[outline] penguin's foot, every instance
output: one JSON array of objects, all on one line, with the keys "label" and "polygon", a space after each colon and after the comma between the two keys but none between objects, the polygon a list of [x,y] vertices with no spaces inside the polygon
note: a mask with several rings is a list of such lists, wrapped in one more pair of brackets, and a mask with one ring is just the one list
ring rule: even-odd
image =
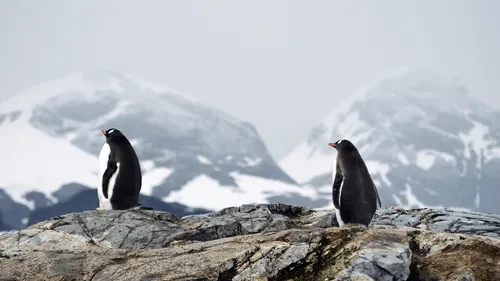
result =
[{"label": "penguin's foot", "polygon": [[97,210],[105,210],[101,207],[96,207],[98,208],[94,208]]},{"label": "penguin's foot", "polygon": [[359,223],[344,223],[346,224],[342,227],[348,228],[355,229],[367,229],[367,226],[364,225]]}]

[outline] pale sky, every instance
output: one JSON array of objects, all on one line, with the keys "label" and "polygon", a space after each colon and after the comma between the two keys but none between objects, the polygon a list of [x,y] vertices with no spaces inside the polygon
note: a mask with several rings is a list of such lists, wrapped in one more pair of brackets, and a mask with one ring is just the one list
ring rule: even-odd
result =
[{"label": "pale sky", "polygon": [[358,90],[386,71],[399,66],[427,66],[448,75],[458,75],[472,94],[500,109],[500,1],[488,0],[339,1],[290,0],[256,1],[228,0],[171,0],[128,1],[124,0],[47,1],[0,0],[0,99],[47,80],[75,72],[102,68],[137,75],[149,80],[167,85],[254,124],[277,161],[306,137],[310,129],[328,114],[344,97]]}]

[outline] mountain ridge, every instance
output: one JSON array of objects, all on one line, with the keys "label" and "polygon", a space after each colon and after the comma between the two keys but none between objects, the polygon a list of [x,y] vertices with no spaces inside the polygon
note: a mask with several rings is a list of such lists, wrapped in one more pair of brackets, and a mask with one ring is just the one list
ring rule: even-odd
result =
[{"label": "mountain ridge", "polygon": [[499,195],[495,187],[499,179],[496,173],[500,168],[500,128],[492,121],[500,114],[469,94],[459,79],[446,77],[425,69],[408,69],[381,77],[369,86],[344,100],[316,126],[310,132],[307,138],[278,163],[281,167],[303,186],[312,186],[325,193],[331,190],[332,172],[337,156],[326,143],[340,139],[349,139],[357,146],[367,165],[381,194],[382,204],[386,206],[421,207],[458,207],[487,212],[500,212],[500,210],[491,199]]},{"label": "mountain ridge", "polygon": [[[39,207],[46,207],[63,202],[55,194],[68,184],[77,184],[93,189],[97,186],[98,153],[104,141],[99,130],[115,127],[120,129],[132,143],[139,157],[143,174],[143,185],[141,194],[155,197],[167,203],[178,203],[189,208],[215,210],[234,204],[258,203],[289,199],[295,202],[315,200],[315,191],[298,186],[276,163],[253,125],[183,94],[172,91],[169,87],[129,75],[111,71],[77,72],[29,88],[0,103],[0,134],[10,136],[0,140],[0,154],[9,159],[29,159],[29,161],[11,161],[0,164],[0,186],[13,201],[27,207],[23,212],[23,221],[29,220],[27,213],[35,211]],[[10,205],[20,210],[18,205]]]}]

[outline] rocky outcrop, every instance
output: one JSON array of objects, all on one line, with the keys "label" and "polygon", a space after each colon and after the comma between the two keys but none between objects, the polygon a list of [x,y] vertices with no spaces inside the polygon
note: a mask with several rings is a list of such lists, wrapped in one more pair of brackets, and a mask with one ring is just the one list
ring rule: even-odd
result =
[{"label": "rocky outcrop", "polygon": [[[94,209],[99,205],[96,189],[83,186],[83,188],[68,199],[63,199],[56,203],[48,207],[32,210],[29,215],[27,226],[43,221],[52,217],[60,216],[65,214]],[[193,208],[174,202],[165,202],[153,196],[149,196],[142,194],[140,194],[139,202],[144,206],[158,210],[168,212],[177,216],[181,216],[208,213],[212,211],[200,208]],[[11,210],[11,212],[15,212],[15,210]]]},{"label": "rocky outcrop", "polygon": [[265,205],[246,205],[224,209],[215,213],[178,218],[168,213],[150,210],[106,211],[93,210],[65,215],[41,222],[23,230],[0,235],[0,280],[188,280],[192,281],[213,280],[283,280],[461,280],[500,280],[500,216],[446,209],[441,210],[421,209],[406,210],[394,208],[379,210],[371,226],[352,225],[339,228],[331,210],[312,210],[302,207],[277,204]]}]

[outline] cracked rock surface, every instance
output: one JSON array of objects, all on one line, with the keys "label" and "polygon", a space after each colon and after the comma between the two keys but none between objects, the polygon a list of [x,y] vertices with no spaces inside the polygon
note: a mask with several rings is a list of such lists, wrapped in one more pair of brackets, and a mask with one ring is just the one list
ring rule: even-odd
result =
[{"label": "cracked rock surface", "polygon": [[303,207],[278,204],[261,204],[227,208],[211,214],[178,218],[168,213],[150,210],[106,211],[92,210],[58,217],[33,225],[25,230],[9,232],[0,236],[0,280],[163,280],[218,281],[266,280],[270,281],[313,280],[329,281],[336,280],[500,280],[500,216],[449,209],[406,209],[393,208],[378,210],[371,227],[352,225],[339,228],[332,210],[311,210]]}]

